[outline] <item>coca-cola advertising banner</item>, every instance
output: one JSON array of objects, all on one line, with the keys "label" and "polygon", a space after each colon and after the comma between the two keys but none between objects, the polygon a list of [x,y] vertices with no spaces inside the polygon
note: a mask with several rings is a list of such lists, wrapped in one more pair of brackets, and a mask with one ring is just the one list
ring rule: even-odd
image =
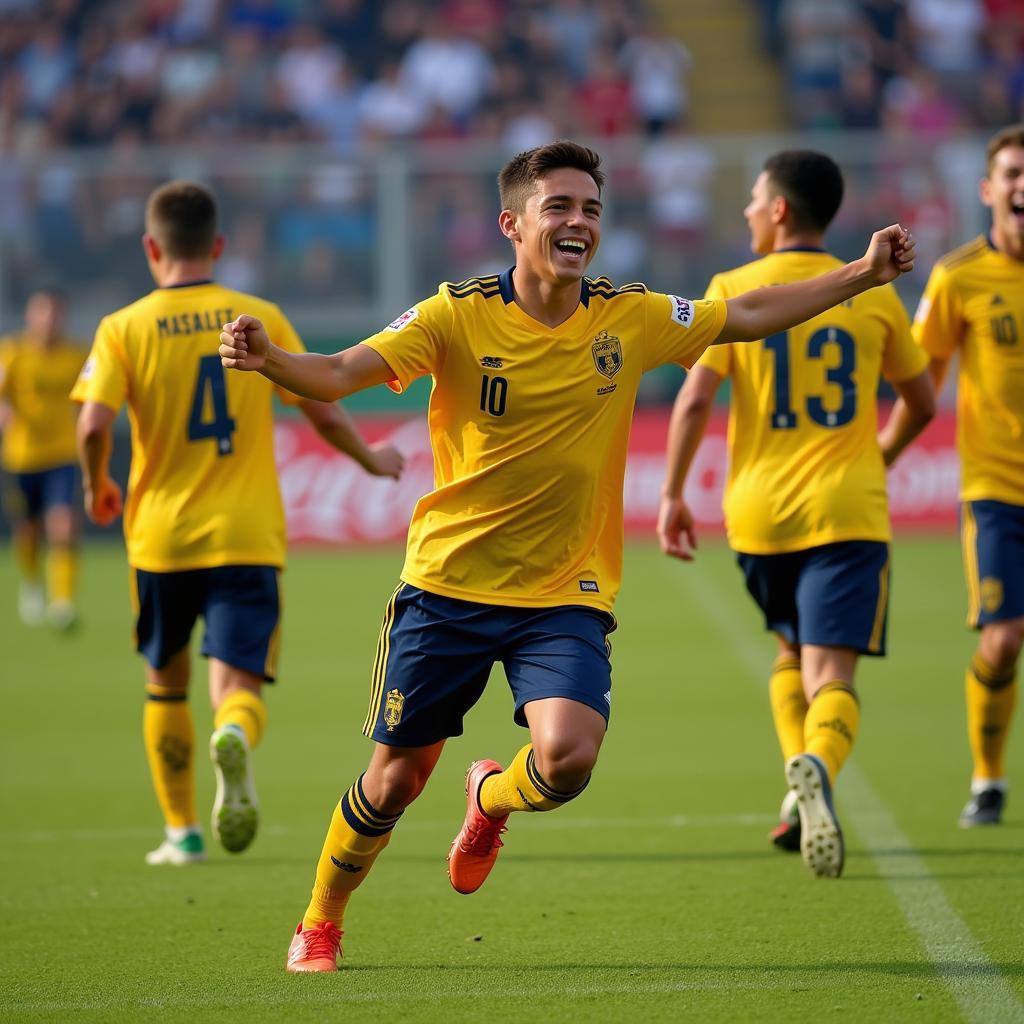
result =
[{"label": "coca-cola advertising banner", "polygon": [[[290,541],[356,545],[404,540],[415,501],[433,487],[433,467],[424,413],[410,418],[359,418],[360,429],[369,442],[389,441],[406,454],[406,469],[400,482],[368,476],[356,463],[327,446],[304,419],[278,421],[276,428],[276,448]],[[954,443],[955,421],[951,413],[941,413],[889,473],[890,511],[895,526],[955,529],[957,520],[958,461]],[[664,445],[668,424],[668,410],[638,410],[632,428],[624,492],[625,528],[629,535],[653,538],[664,465]],[[686,498],[698,523],[705,528],[722,528],[721,499],[726,476],[726,413],[714,414],[687,480]]]}]

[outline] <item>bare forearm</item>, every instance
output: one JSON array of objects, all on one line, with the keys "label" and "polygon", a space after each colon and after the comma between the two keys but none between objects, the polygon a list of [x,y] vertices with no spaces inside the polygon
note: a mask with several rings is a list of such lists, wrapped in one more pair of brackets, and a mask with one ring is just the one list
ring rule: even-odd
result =
[{"label": "bare forearm", "polygon": [[303,410],[321,437],[334,448],[347,455],[364,468],[370,468],[373,462],[371,450],[362,437],[348,413],[339,405],[324,405],[306,401],[302,405]]},{"label": "bare forearm", "polygon": [[754,341],[789,329],[875,286],[871,268],[860,259],[816,278],[794,284],[761,288],[727,300],[728,311],[725,325],[717,343]]},{"label": "bare forearm", "polygon": [[711,402],[691,402],[682,391],[677,398],[672,414],[667,441],[665,477],[662,488],[662,496],[677,498],[682,496],[686,478],[710,417],[712,408]]},{"label": "bare forearm", "polygon": [[83,478],[83,485],[86,491],[96,490],[96,485],[107,478],[112,447],[112,438],[107,430],[82,430],[78,436],[78,449]]},{"label": "bare forearm", "polygon": [[274,383],[299,396],[323,402],[333,402],[355,390],[348,381],[339,354],[329,355],[314,353],[293,353],[271,345],[263,365],[259,371]]},{"label": "bare forearm", "polygon": [[899,398],[879,435],[879,444],[881,448],[884,462],[887,467],[892,465],[909,444],[920,434],[931,420],[932,416],[912,410],[904,400]]}]

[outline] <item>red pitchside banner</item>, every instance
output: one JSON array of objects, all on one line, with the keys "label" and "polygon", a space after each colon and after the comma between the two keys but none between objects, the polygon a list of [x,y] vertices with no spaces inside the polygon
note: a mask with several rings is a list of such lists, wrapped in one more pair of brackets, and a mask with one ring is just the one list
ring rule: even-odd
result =
[{"label": "red pitchside banner", "polygon": [[[407,456],[406,470],[400,482],[369,477],[357,464],[327,446],[304,419],[281,420],[275,425],[276,447],[290,541],[355,545],[405,540],[408,522],[417,499],[433,487],[433,467],[424,413],[408,418],[359,417],[359,428],[369,441],[390,441]],[[889,475],[890,508],[895,527],[955,529],[957,521],[958,460],[955,448],[955,422],[952,414],[943,412],[903,456]],[[668,410],[640,410],[634,418],[624,490],[625,526],[628,535],[653,538],[663,471],[663,452],[668,423]],[[726,415],[724,411],[714,414],[687,481],[686,498],[700,526],[713,531],[722,528],[721,498],[726,474]]]}]

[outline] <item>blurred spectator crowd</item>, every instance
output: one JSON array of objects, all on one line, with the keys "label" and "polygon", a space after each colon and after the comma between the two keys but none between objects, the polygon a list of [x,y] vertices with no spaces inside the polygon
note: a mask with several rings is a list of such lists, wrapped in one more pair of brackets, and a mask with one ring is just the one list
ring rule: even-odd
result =
[{"label": "blurred spectator crowd", "polygon": [[1024,118],[1024,0],[761,0],[769,44],[782,59],[786,69],[792,121],[801,129],[866,129],[913,136],[927,143],[947,138],[956,132],[972,128],[993,129]]},{"label": "blurred spectator crowd", "polygon": [[443,140],[470,136],[498,141],[516,151],[564,134],[604,136],[657,131],[684,113],[689,56],[682,45],[655,32],[642,0],[132,0],[0,0],[0,144],[7,153],[130,143],[167,144],[241,141],[326,143],[342,154],[382,140]]}]

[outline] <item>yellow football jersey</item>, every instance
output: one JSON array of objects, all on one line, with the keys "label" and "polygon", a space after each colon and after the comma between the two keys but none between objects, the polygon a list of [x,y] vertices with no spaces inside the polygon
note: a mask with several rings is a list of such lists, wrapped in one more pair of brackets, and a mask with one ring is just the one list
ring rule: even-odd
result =
[{"label": "yellow football jersey", "polygon": [[220,326],[244,311],[262,319],[276,344],[290,351],[304,351],[294,328],[275,304],[209,282],[160,289],[101,320],[90,355],[71,395],[77,402],[96,401],[117,410],[127,401],[132,439],[132,459],[124,519],[129,564],[141,570],[163,572],[239,564],[284,565],[285,523],[274,458],[272,397],[275,386],[258,373],[225,375],[218,353]]},{"label": "yellow football jersey", "polygon": [[77,461],[75,428],[77,408],[68,396],[85,359],[85,349],[70,339],[62,339],[52,348],[45,348],[35,343],[25,335],[19,334],[0,339],[0,398],[10,406],[12,417],[3,434],[3,467],[11,473],[36,472]]},{"label": "yellow football jersey", "polygon": [[961,464],[961,500],[968,501],[990,499],[1024,506],[1024,264],[993,248],[985,237],[980,237],[945,256],[934,266],[913,323],[914,337],[929,356],[944,360],[959,352],[957,412],[957,435]]},{"label": "yellow football jersey", "polygon": [[[844,540],[890,540],[885,471],[877,439],[877,391],[880,374],[892,381],[908,380],[924,371],[928,361],[911,340],[909,319],[893,287],[887,286],[867,291],[793,329],[750,344],[719,345],[702,355],[700,364],[731,380],[732,392],[728,430],[729,471],[723,504],[729,541],[734,550],[752,554],[784,553]],[[754,288],[804,281],[843,265],[823,250],[795,249],[774,253],[712,279],[706,296],[725,299]]]},{"label": "yellow football jersey", "polygon": [[604,278],[583,281],[580,304],[566,322],[552,329],[531,318],[514,302],[510,270],[500,275],[441,285],[437,294],[418,304],[365,343],[385,359],[398,378],[391,386],[399,392],[421,375],[434,377],[428,419],[434,458],[435,489],[418,502],[411,521],[403,581],[431,592],[471,601],[514,606],[587,605],[610,610],[620,584],[623,538],[623,482],[632,413],[642,373],[671,360],[689,366],[720,333],[727,313],[723,302],[697,302],[650,291],[638,284],[615,288]]}]

